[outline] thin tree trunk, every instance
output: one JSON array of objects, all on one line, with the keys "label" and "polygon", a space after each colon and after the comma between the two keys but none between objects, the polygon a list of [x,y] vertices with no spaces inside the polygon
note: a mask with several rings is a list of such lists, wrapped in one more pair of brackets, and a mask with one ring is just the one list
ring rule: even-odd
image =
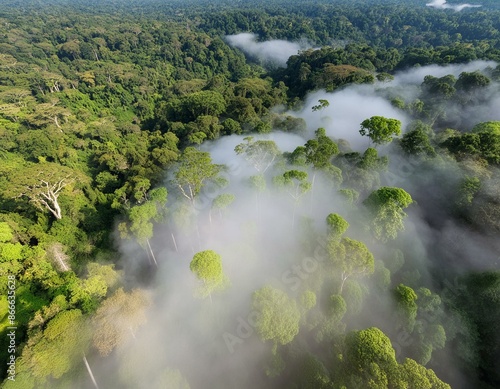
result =
[{"label": "thin tree trunk", "polygon": [[343,290],[344,284],[348,277],[349,277],[347,274],[347,276],[343,273],[341,277],[342,277],[342,279],[340,287],[339,294],[341,295]]},{"label": "thin tree trunk", "polygon": [[87,369],[88,372],[94,385],[96,389],[99,389],[98,385],[93,374],[89,364],[85,355],[84,353],[83,355],[83,360]]},{"label": "thin tree trunk", "polygon": [[150,244],[149,239],[146,239],[148,246],[150,252],[154,262],[157,267],[158,265],[158,264],[152,249]]},{"label": "thin tree trunk", "polygon": [[61,257],[61,255],[60,253],[56,253],[56,257],[60,264],[63,270],[64,271],[68,271],[69,269],[67,265],[66,265],[64,261]]},{"label": "thin tree trunk", "polygon": [[172,238],[176,251],[177,253],[178,251],[178,247],[173,233],[171,233]]}]

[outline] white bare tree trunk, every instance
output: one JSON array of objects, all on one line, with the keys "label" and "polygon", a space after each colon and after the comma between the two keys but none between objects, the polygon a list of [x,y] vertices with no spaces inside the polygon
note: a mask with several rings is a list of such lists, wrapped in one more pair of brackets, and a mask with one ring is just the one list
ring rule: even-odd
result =
[{"label": "white bare tree trunk", "polygon": [[88,372],[94,385],[96,389],[99,389],[98,385],[93,374],[89,364],[85,355],[84,353],[83,358],[84,362]]},{"label": "white bare tree trunk", "polygon": [[149,239],[146,239],[149,250],[150,253],[156,266],[158,266],[158,264],[153,251],[150,244]]}]

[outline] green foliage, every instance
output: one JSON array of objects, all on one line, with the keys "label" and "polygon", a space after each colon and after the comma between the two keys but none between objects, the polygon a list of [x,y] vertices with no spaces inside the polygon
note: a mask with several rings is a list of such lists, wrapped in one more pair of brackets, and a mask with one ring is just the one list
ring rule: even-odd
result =
[{"label": "green foliage", "polygon": [[[460,280],[458,291],[453,297],[455,306],[471,320],[472,327],[468,333],[468,337],[477,336],[484,341],[479,343],[479,348],[475,349],[469,344],[467,344],[465,339],[459,343],[459,347],[470,352],[460,357],[464,360],[469,359],[480,358],[476,361],[478,370],[489,377],[490,382],[496,382],[500,379],[498,370],[496,367],[497,361],[496,357],[499,351],[499,326],[500,310],[498,309],[500,298],[500,273],[497,271],[487,271],[485,272],[478,272],[467,275]],[[474,352],[479,354],[474,355]]]},{"label": "green foliage", "polygon": [[333,272],[335,273],[340,272],[340,279],[339,294],[342,294],[344,285],[347,279],[351,277],[360,277],[372,274],[374,270],[374,259],[373,255],[364,243],[344,236],[340,241],[337,236],[333,236],[328,240],[327,247],[329,258],[334,267]]},{"label": "green foliage", "polygon": [[301,295],[300,300],[301,305],[305,310],[309,310],[312,308],[316,306],[317,299],[315,293],[309,290],[307,290]]},{"label": "green foliage", "polygon": [[281,154],[275,142],[268,140],[254,140],[253,137],[244,137],[245,142],[240,144],[235,147],[236,154],[243,154],[246,160],[256,169],[259,174],[263,174],[273,163],[280,154]]},{"label": "green foliage", "polygon": [[228,193],[224,193],[217,196],[213,201],[212,208],[220,210],[222,210],[226,208],[233,203],[236,197],[232,194]]},{"label": "green foliage", "polygon": [[100,276],[92,276],[84,280],[76,279],[70,286],[71,293],[70,302],[72,305],[80,307],[87,313],[96,309],[99,303],[107,294],[107,285],[105,280]]},{"label": "green foliage", "polygon": [[80,173],[59,164],[46,162],[37,164],[31,164],[13,173],[9,178],[10,183],[6,190],[6,194],[12,197],[21,198],[27,198],[34,206],[43,211],[50,211],[56,219],[61,219],[63,215],[59,201],[59,196],[66,192],[70,192],[75,189],[72,184],[77,180],[81,182],[85,180],[85,176]]},{"label": "green foliage", "polygon": [[250,176],[250,178],[249,179],[252,186],[254,188],[259,192],[263,192],[266,188],[266,183],[265,178],[261,175],[253,175],[255,176]]},{"label": "green foliage", "polygon": [[407,192],[400,188],[388,187],[382,187],[371,193],[367,199],[362,203],[368,207],[372,216],[372,220],[370,225],[375,238],[384,241],[396,238],[399,231],[404,229],[403,219],[408,215],[402,210],[414,202],[411,197]]},{"label": "green foliage", "polygon": [[347,310],[347,306],[344,298],[340,295],[331,295],[328,302],[328,316],[332,321],[336,322],[341,320],[345,314]]},{"label": "green foliage", "polygon": [[[85,318],[75,308],[95,316],[92,332],[99,335],[95,347],[105,355],[132,338],[144,312],[137,307],[143,300],[123,291],[105,299],[123,282],[112,266],[121,257],[109,246],[118,214],[122,217],[119,231],[148,247],[156,224],[165,220],[167,192],[161,185],[167,175],[191,204],[173,204],[177,215],[187,208],[196,217],[194,203],[208,181],[217,182],[221,167],[213,164],[209,154],[187,147],[176,166],[179,148],[233,134],[277,130],[305,134],[306,122],[288,110],[301,107],[300,98],[315,89],[337,90],[352,84],[389,81],[395,71],[430,64],[468,63],[476,59],[500,61],[497,3],[485,0],[482,8],[458,12],[441,12],[403,0],[378,4],[371,2],[239,2],[237,7],[226,2],[130,2],[125,8],[118,2],[22,2],[14,0],[3,3],[0,43],[0,276],[15,275],[18,282],[19,357],[16,384],[4,383],[5,388],[77,388],[86,372],[81,359],[92,338]],[[392,165],[373,148],[353,154],[345,142],[330,139],[320,128],[315,137],[286,156],[293,167],[286,173],[280,152],[272,140],[247,138],[236,149],[258,172],[250,179],[256,191],[257,215],[267,184],[265,173],[273,167],[281,168],[279,180],[296,202],[310,189],[318,176],[345,199],[354,232],[369,226],[376,240],[373,249],[385,263],[375,262],[364,243],[343,237],[348,223],[334,213],[328,217],[328,259],[299,290],[296,303],[283,293],[261,293],[254,299],[270,319],[260,323],[275,344],[289,343],[278,352],[275,346],[267,368],[269,375],[283,374],[279,384],[301,387],[447,388],[424,363],[435,364],[434,351],[442,347],[462,359],[468,377],[480,377],[471,386],[498,387],[498,331],[496,275],[488,273],[465,276],[461,282],[464,289],[447,298],[442,290],[416,289],[423,282],[413,277],[418,307],[410,346],[403,349],[404,363],[388,365],[369,357],[363,365],[348,366],[343,339],[346,326],[351,331],[365,300],[377,308],[392,279],[399,283],[417,274],[411,242],[393,242],[406,253],[406,266],[402,251],[387,252],[381,243],[394,238],[403,227],[404,210],[413,200],[400,188],[377,188],[390,177]],[[409,94],[378,83],[385,97],[413,121],[399,143],[404,154],[394,162],[398,167],[416,161],[411,187],[426,221],[438,216],[465,224],[473,240],[481,229],[494,237],[500,229],[498,164],[500,160],[498,122],[472,123],[460,113],[481,111],[499,79],[499,68],[438,77],[429,76]],[[255,31],[261,40],[314,41],[321,49],[303,50],[289,58],[285,68],[264,69],[221,38],[244,31]],[[124,386],[189,386],[180,372],[159,361],[160,374],[146,367],[148,353],[140,352],[121,368]],[[374,116],[362,130],[377,146],[400,134],[398,121]],[[317,232],[297,236],[307,249],[291,247],[285,258],[291,261],[313,254]],[[442,250],[425,250],[422,260],[435,263],[428,282],[441,287]],[[365,203],[370,212],[369,223],[357,217],[354,206],[360,194],[371,193]],[[212,208],[222,210],[235,200],[231,194],[215,196]],[[322,99],[313,108],[320,120],[330,102]],[[411,319],[415,305],[403,299],[401,312]],[[361,284],[353,278],[374,272],[374,283]],[[442,173],[451,156],[458,160],[452,174]],[[301,324],[306,326],[304,336],[292,343]],[[143,366],[141,379],[131,376],[137,365]],[[225,316],[213,310],[218,325],[224,325]],[[446,277],[452,277],[455,267],[446,265]],[[209,386],[228,386],[228,382],[205,382]],[[1,317],[5,317],[6,298],[1,300]],[[320,343],[311,346],[309,329]],[[141,280],[149,282],[150,272],[141,272]],[[400,324],[395,320],[387,325],[393,331]],[[110,265],[98,265],[95,261],[105,258]],[[340,212],[335,203],[326,211]],[[43,196],[52,187],[50,200]],[[222,362],[216,352],[213,363]]]},{"label": "green foliage", "polygon": [[399,369],[402,379],[411,387],[425,388],[436,389],[446,389],[451,387],[438,379],[433,371],[422,366],[412,359],[406,358],[402,364]]},{"label": "green foliage", "polygon": [[465,207],[471,204],[475,196],[481,187],[481,180],[477,177],[466,177],[460,186],[458,196],[457,205],[462,206],[460,207]]},{"label": "green foliage", "polygon": [[190,263],[190,269],[203,284],[199,289],[200,296],[204,298],[211,295],[212,292],[225,289],[229,285],[229,280],[223,271],[221,257],[215,252],[211,250],[207,250],[196,253]]},{"label": "green foliage", "polygon": [[126,237],[129,230],[140,244],[144,245],[149,239],[153,237],[153,221],[162,221],[165,211],[165,206],[167,199],[167,189],[163,187],[152,190],[145,196],[140,197],[143,202],[132,207],[128,210],[127,215],[129,220],[128,224],[122,223],[119,227],[122,237]]},{"label": "green foliage", "polygon": [[368,136],[374,144],[378,145],[391,142],[394,136],[399,136],[401,133],[401,124],[400,120],[387,118],[380,116],[374,116],[370,118],[365,120],[361,124],[360,134],[364,136]]},{"label": "green foliage", "polygon": [[297,201],[306,193],[311,189],[311,184],[307,180],[307,173],[303,171],[295,170],[289,170],[284,173],[280,176],[275,177],[274,182],[278,186],[286,188],[288,194],[296,201]]},{"label": "green foliage", "polygon": [[80,310],[70,310],[61,312],[54,317],[40,335],[38,342],[32,346],[26,347],[23,351],[22,357],[28,368],[34,377],[43,381],[49,378],[58,378],[76,365],[77,361],[81,361],[82,355],[88,347],[90,337],[88,325]]},{"label": "green foliage", "polygon": [[13,239],[13,234],[11,229],[8,223],[4,222],[0,222],[0,243],[4,243],[9,242]]},{"label": "green foliage", "polygon": [[463,159],[469,156],[478,156],[493,164],[500,164],[500,135],[493,131],[486,130],[472,133],[467,133],[457,136],[451,136],[443,142],[443,146],[447,148],[451,152],[459,159]]},{"label": "green foliage", "polygon": [[416,129],[403,135],[400,144],[404,152],[410,155],[421,156],[427,156],[432,157],[436,155],[436,153],[430,142],[430,140],[426,132],[422,129]]},{"label": "green foliage", "polygon": [[395,353],[389,338],[378,328],[372,327],[367,329],[358,331],[353,331],[347,335],[345,341],[346,353],[345,357],[351,369],[361,371],[372,363],[379,365],[384,368],[389,368],[396,364]]},{"label": "green foliage", "polygon": [[314,112],[320,110],[320,111],[326,108],[330,105],[327,99],[321,99],[317,101],[319,104],[312,107],[312,111]]},{"label": "green foliage", "polygon": [[17,243],[0,243],[0,262],[4,262],[11,261],[21,260],[23,256],[22,253],[23,246],[21,244]]},{"label": "green foliage", "polygon": [[102,302],[91,321],[96,328],[93,334],[93,345],[101,355],[106,356],[116,347],[121,346],[128,340],[135,337],[134,333],[146,322],[146,310],[151,303],[150,297],[145,291],[138,289],[133,290],[128,294],[121,287],[111,296]]},{"label": "green foliage", "polygon": [[385,267],[383,262],[379,260],[378,260],[376,261],[375,262],[375,268],[373,278],[375,282],[376,285],[379,289],[384,291],[388,289],[391,283],[391,273],[389,269]]},{"label": "green foliage", "polygon": [[483,88],[490,84],[490,79],[484,75],[477,71],[473,72],[462,72],[459,76],[457,83],[457,88],[461,91],[466,92],[470,92],[475,91],[481,88]]},{"label": "green foliage", "polygon": [[380,388],[393,387],[426,388],[449,388],[451,387],[438,379],[433,371],[408,358],[401,365],[396,361],[395,352],[388,337],[378,328],[373,327],[363,330],[350,332],[345,339],[345,354],[343,359],[344,371],[340,381],[349,387],[365,387]]},{"label": "green foliage", "polygon": [[388,163],[388,157],[378,157],[378,151],[374,148],[368,148],[363,154],[361,159],[358,164],[359,168],[369,171],[377,171],[386,170]]},{"label": "green foliage", "polygon": [[316,132],[316,138],[307,141],[305,145],[305,152],[306,162],[312,165],[315,169],[320,169],[324,168],[328,166],[332,157],[340,152],[337,145],[335,142],[325,135],[324,129],[318,129]]},{"label": "green foliage", "polygon": [[299,332],[299,327],[300,313],[294,300],[290,299],[284,291],[266,286],[254,292],[252,299],[252,307],[258,314],[256,322],[256,327],[257,331],[263,340],[271,340],[276,346],[277,344],[284,345],[290,343]]},{"label": "green foliage", "polygon": [[329,214],[326,219],[327,224],[329,229],[329,235],[334,238],[339,239],[346,232],[349,227],[349,223],[341,216],[337,214]]},{"label": "green foliage", "polygon": [[223,128],[222,130],[224,135],[239,134],[241,134],[242,130],[241,126],[239,122],[231,118],[228,118],[222,122],[222,126]]},{"label": "green foliage", "polygon": [[479,133],[485,132],[488,133],[492,133],[498,135],[500,135],[500,121],[488,121],[490,122],[485,122],[479,123],[472,128],[472,132]]},{"label": "green foliage", "polygon": [[300,369],[297,373],[297,378],[293,381],[298,383],[300,388],[309,389],[327,389],[333,387],[328,372],[323,363],[311,354],[307,354],[300,359]]},{"label": "green foliage", "polygon": [[65,310],[69,308],[69,305],[64,295],[58,295],[47,305],[43,306],[40,310],[36,311],[33,318],[29,323],[29,329],[42,325],[52,318],[60,312]]},{"label": "green foliage", "polygon": [[175,183],[183,195],[193,203],[201,190],[205,181],[216,178],[220,171],[220,166],[213,164],[209,153],[200,151],[188,146],[184,151],[179,159],[179,163],[175,175]]},{"label": "green foliage", "polygon": [[394,295],[397,305],[397,310],[399,315],[400,325],[406,330],[411,333],[414,327],[418,309],[416,301],[418,297],[414,290],[411,288],[400,283],[394,290]]},{"label": "green foliage", "polygon": [[357,200],[359,198],[359,194],[356,190],[349,188],[342,188],[344,189],[340,189],[339,192],[346,200],[349,204],[354,204]]}]

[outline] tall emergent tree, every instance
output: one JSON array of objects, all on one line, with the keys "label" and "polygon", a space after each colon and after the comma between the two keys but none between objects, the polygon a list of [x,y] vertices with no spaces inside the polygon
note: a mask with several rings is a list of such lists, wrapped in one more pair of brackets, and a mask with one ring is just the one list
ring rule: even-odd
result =
[{"label": "tall emergent tree", "polygon": [[336,376],[338,387],[355,388],[417,388],[440,389],[450,389],[450,386],[439,379],[433,370],[428,369],[411,359],[406,358],[403,363],[398,363],[395,351],[389,338],[379,329],[374,326],[363,330],[350,332],[345,338],[340,373]]},{"label": "tall emergent tree", "polygon": [[195,254],[190,264],[190,269],[203,284],[199,289],[198,292],[202,298],[209,296],[211,301],[211,296],[212,292],[225,289],[228,285],[229,281],[223,270],[221,258],[219,254],[212,250],[205,250]]},{"label": "tall emergent tree", "polygon": [[43,331],[39,336],[39,341],[34,344],[30,344],[23,349],[22,357],[23,361],[30,372],[35,378],[44,381],[51,378],[59,378],[76,364],[87,350],[90,342],[90,328],[85,317],[80,310],[75,309],[63,311],[57,314],[47,325]]},{"label": "tall emergent tree", "polygon": [[307,141],[305,145],[305,150],[306,162],[312,165],[316,169],[322,169],[327,167],[330,163],[331,158],[335,155],[339,153],[339,149],[337,144],[331,139],[326,135],[326,130],[323,128],[318,128],[315,133],[315,138]]},{"label": "tall emergent tree", "polygon": [[334,172],[338,169],[331,164],[331,160],[333,156],[339,153],[338,145],[330,138],[326,134],[326,130],[323,128],[318,128],[315,133],[315,138],[307,141],[304,147],[298,148],[295,150],[297,151],[302,149],[307,164],[311,164],[313,168],[313,173],[311,187],[311,207],[314,199],[313,194],[316,175],[319,170],[325,171],[329,171],[331,175],[335,176],[336,173],[341,177],[341,172]]},{"label": "tall emergent tree", "polygon": [[167,196],[167,192],[166,188],[162,187],[151,190],[142,198],[142,203],[134,206],[129,209],[127,214],[128,218],[128,222],[121,222],[118,227],[122,238],[128,238],[130,233],[135,237],[137,241],[146,251],[152,258],[157,266],[157,261],[150,244],[150,240],[153,236],[153,221],[158,222],[162,220],[166,209]]},{"label": "tall emergent tree", "polygon": [[369,275],[374,272],[374,258],[372,254],[364,243],[360,241],[344,237],[338,243],[334,240],[330,240],[328,243],[328,250],[330,258],[334,265],[340,269],[340,279],[339,294],[342,294],[346,280],[351,277],[359,277]]},{"label": "tall emergent tree", "polygon": [[295,301],[289,297],[286,293],[281,290],[269,286],[265,286],[254,292],[252,299],[252,307],[258,314],[256,322],[256,327],[257,331],[263,340],[271,340],[273,343],[273,349],[275,354],[278,345],[284,345],[290,343],[299,332],[300,312]]},{"label": "tall emergent tree", "polygon": [[233,194],[227,193],[223,193],[214,198],[212,202],[212,206],[209,212],[210,223],[212,223],[212,210],[216,210],[219,212],[219,216],[222,218],[223,214],[223,210],[224,210],[233,203],[235,199],[235,195]]},{"label": "tall emergent tree", "polygon": [[393,187],[382,187],[371,193],[367,199],[363,203],[368,209],[372,216],[370,226],[375,238],[384,242],[390,239],[396,239],[398,231],[405,229],[403,222],[407,215],[403,210],[413,203],[412,197],[404,189]]},{"label": "tall emergent tree", "polygon": [[281,187],[283,187],[293,200],[294,204],[292,218],[292,227],[294,226],[295,216],[297,206],[300,200],[311,188],[311,183],[307,179],[307,173],[303,171],[295,170],[289,170],[282,175],[275,177],[274,180],[275,184]]},{"label": "tall emergent tree", "polygon": [[334,273],[340,273],[340,279],[339,294],[342,294],[345,282],[351,277],[359,277],[369,275],[374,272],[374,256],[363,242],[348,238],[342,236],[349,227],[349,223],[338,214],[329,214],[326,219],[328,227],[328,234],[327,249],[331,263],[334,265]]},{"label": "tall emergent tree", "polygon": [[[43,162],[45,163],[31,164],[20,170],[15,172],[10,179],[10,187],[7,191],[12,194],[12,197],[19,198],[26,197],[36,207],[43,211],[49,211],[56,219],[60,219],[64,216],[59,202],[59,198],[65,188],[75,181],[77,174],[70,168],[54,163]],[[82,180],[81,176],[78,180]]]},{"label": "tall emergent tree", "polygon": [[394,136],[399,136],[401,133],[401,123],[398,119],[387,118],[380,116],[374,116],[370,118],[365,120],[361,124],[360,134],[363,136],[368,136],[374,144],[378,145],[391,142]]},{"label": "tall emergent tree", "polygon": [[206,181],[212,179],[216,179],[222,168],[220,165],[213,164],[209,153],[207,152],[200,151],[192,147],[187,147],[179,158],[179,164],[174,177],[174,182],[184,197],[188,199],[192,204],[194,206],[196,196],[198,195]]},{"label": "tall emergent tree", "polygon": [[250,162],[255,169],[261,174],[265,173],[267,169],[271,166],[276,159],[281,153],[274,141],[268,140],[254,140],[253,137],[244,137],[244,143],[239,144],[235,147],[235,151],[238,155],[243,154],[246,160]]}]

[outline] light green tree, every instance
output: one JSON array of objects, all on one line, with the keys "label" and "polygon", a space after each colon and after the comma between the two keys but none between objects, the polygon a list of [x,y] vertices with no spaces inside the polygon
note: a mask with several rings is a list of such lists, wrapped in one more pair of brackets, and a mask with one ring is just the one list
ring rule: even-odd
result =
[{"label": "light green tree", "polygon": [[242,154],[249,163],[256,169],[259,174],[263,174],[271,167],[273,163],[281,153],[274,141],[268,140],[256,140],[252,137],[244,137],[244,143],[239,144],[235,147],[235,151],[238,155]]},{"label": "light green tree", "polygon": [[198,290],[199,295],[203,298],[208,296],[212,302],[211,295],[213,292],[222,290],[228,287],[229,281],[223,270],[221,256],[212,250],[205,250],[195,254],[190,264],[190,269],[201,282],[202,280],[202,285]]},{"label": "light green tree", "polygon": [[42,381],[51,378],[59,378],[76,364],[87,350],[90,343],[90,328],[85,317],[83,316],[81,311],[75,309],[62,312],[58,314],[49,322],[44,330],[37,335],[38,339],[32,339],[23,350],[22,356],[27,368],[29,368],[34,377]]},{"label": "light green tree", "polygon": [[212,222],[212,210],[217,210],[221,219],[223,215],[223,211],[233,203],[235,199],[235,195],[233,194],[227,193],[223,193],[214,198],[212,202],[212,206],[209,212],[210,222],[211,224]]},{"label": "light green tree", "polygon": [[167,190],[163,186],[149,191],[140,204],[131,207],[127,212],[128,221],[122,222],[117,226],[123,239],[133,236],[142,247],[146,250],[148,257],[151,257],[156,266],[157,264],[156,257],[151,247],[150,240],[153,236],[153,230],[154,226],[153,221],[159,222],[164,218],[166,209],[167,195]]},{"label": "light green tree", "polygon": [[284,188],[287,194],[291,197],[293,201],[292,224],[293,229],[295,222],[295,216],[297,207],[301,199],[311,188],[311,183],[307,180],[308,176],[306,172],[297,170],[289,170],[284,173],[280,176],[274,177],[274,183],[279,187]]},{"label": "light green tree", "polygon": [[59,200],[60,195],[64,192],[65,188],[70,188],[75,181],[81,182],[85,180],[82,174],[78,174],[73,170],[67,167],[54,163],[46,163],[31,164],[13,173],[9,181],[9,185],[6,193],[15,198],[27,198],[34,206],[43,211],[48,211],[57,219],[63,218],[63,212]]},{"label": "light green tree", "polygon": [[182,195],[190,201],[194,207],[196,197],[200,192],[205,182],[209,180],[215,180],[220,172],[222,168],[220,165],[213,164],[209,153],[207,152],[200,151],[192,147],[187,147],[180,157],[178,166],[174,176],[174,183],[179,189]]},{"label": "light green tree", "polygon": [[403,284],[399,284],[394,291],[394,296],[397,303],[397,311],[399,322],[399,326],[403,328],[410,333],[413,331],[415,325],[415,321],[417,314],[417,309],[418,309],[416,301],[418,297],[414,290],[410,287]]},{"label": "light green tree", "polygon": [[403,230],[404,226],[403,222],[407,215],[403,210],[413,203],[411,196],[404,189],[393,187],[382,187],[371,193],[367,199],[363,203],[368,209],[372,218],[370,224],[373,234],[375,238],[384,242],[390,239],[396,239],[398,231]]},{"label": "light green tree", "polygon": [[281,290],[269,286],[265,286],[253,293],[252,300],[252,307],[258,313],[256,323],[256,330],[264,341],[269,340],[273,342],[273,352],[276,353],[277,345],[284,345],[290,343],[299,332],[300,312],[295,301],[289,297],[286,293]]},{"label": "light green tree", "polygon": [[344,237],[339,242],[335,240],[329,240],[327,249],[329,253],[330,258],[336,269],[340,269],[340,279],[339,294],[342,294],[345,282],[351,277],[359,277],[369,275],[374,272],[374,256],[363,242]]},{"label": "light green tree", "polygon": [[[313,165],[313,173],[311,187],[311,205],[313,202],[313,197],[314,185],[317,172],[320,170],[332,173],[336,169],[330,162],[333,156],[339,153],[338,145],[331,139],[327,136],[324,128],[319,128],[315,133],[316,137],[307,141],[304,147],[305,163]],[[330,176],[335,176],[335,174],[330,174]]]},{"label": "light green tree", "polygon": [[396,119],[387,118],[380,116],[374,116],[370,118],[365,120],[361,124],[360,134],[363,136],[368,136],[374,144],[378,145],[391,142],[394,135],[395,136],[399,136],[401,133],[401,122]]},{"label": "light green tree", "polygon": [[340,241],[342,235],[346,232],[349,227],[349,223],[341,216],[337,214],[329,214],[326,219],[327,224],[328,228],[328,238],[333,240]]}]

